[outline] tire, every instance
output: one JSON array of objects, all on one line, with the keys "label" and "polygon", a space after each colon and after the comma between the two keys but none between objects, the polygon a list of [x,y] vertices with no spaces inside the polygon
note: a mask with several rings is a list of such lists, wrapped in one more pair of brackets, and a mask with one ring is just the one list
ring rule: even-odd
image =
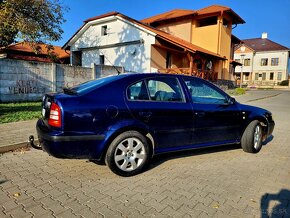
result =
[{"label": "tire", "polygon": [[263,134],[262,127],[259,121],[258,120],[254,120],[247,126],[242,136],[241,141],[241,146],[244,151],[250,153],[257,153],[261,150],[262,146],[262,142]]},{"label": "tire", "polygon": [[122,133],[115,138],[110,145],[107,151],[105,159],[106,163],[111,170],[113,172],[118,175],[127,177],[135,175],[143,171],[148,164],[150,160],[150,156],[151,150],[147,141],[145,137],[140,133],[136,131],[128,131],[123,133]]}]

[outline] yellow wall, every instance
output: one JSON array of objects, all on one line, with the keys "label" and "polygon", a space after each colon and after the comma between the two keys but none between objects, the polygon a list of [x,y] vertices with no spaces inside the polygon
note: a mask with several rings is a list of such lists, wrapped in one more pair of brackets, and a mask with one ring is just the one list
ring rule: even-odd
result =
[{"label": "yellow wall", "polygon": [[188,19],[180,21],[169,23],[171,24],[164,24],[157,27],[157,28],[166,32],[170,34],[178,37],[185,40],[190,42],[191,34],[191,19]]},{"label": "yellow wall", "polygon": [[218,25],[213,25],[201,27],[196,27],[196,23],[194,20],[193,24],[192,33],[192,38],[191,43],[206,49],[215,53],[217,53],[218,37],[217,38],[218,29]]},{"label": "yellow wall", "polygon": [[227,60],[223,61],[219,61],[216,65],[216,69],[219,73],[219,79],[232,79],[232,77],[229,73],[229,66],[231,47],[231,23],[232,22],[228,21],[229,24],[228,27],[225,27],[222,22],[223,18],[219,15],[218,20],[216,25],[212,25],[200,27],[197,27],[197,22],[193,20],[192,31],[192,43],[215,53],[221,56],[226,58]]}]

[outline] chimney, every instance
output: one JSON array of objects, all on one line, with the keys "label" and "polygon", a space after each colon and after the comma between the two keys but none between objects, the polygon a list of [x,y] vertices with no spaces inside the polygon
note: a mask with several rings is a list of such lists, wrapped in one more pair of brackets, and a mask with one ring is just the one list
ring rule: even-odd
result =
[{"label": "chimney", "polygon": [[267,39],[268,37],[268,33],[267,32],[263,32],[262,35],[262,39]]}]

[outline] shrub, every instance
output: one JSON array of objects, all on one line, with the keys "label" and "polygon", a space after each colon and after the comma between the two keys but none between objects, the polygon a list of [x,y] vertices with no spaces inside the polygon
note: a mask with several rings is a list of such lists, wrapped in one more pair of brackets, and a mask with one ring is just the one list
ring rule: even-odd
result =
[{"label": "shrub", "polygon": [[288,86],[289,84],[289,80],[284,80],[282,81],[281,81],[279,85],[284,86]]},{"label": "shrub", "polygon": [[246,92],[244,88],[236,88],[235,91],[236,95],[242,95],[246,93],[244,92]]},{"label": "shrub", "polygon": [[245,94],[246,90],[247,89],[241,88],[237,88],[233,90],[229,90],[226,92],[230,95],[237,96],[237,95],[241,95]]}]

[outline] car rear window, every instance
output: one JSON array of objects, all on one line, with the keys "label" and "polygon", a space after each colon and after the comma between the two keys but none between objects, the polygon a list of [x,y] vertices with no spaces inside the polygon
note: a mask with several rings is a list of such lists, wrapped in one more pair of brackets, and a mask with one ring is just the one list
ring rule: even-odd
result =
[{"label": "car rear window", "polygon": [[103,86],[110,83],[123,78],[127,76],[128,75],[123,74],[123,75],[110,76],[94,80],[89,81],[73,87],[69,89],[71,93],[74,93],[79,95],[87,93],[95,89]]}]

